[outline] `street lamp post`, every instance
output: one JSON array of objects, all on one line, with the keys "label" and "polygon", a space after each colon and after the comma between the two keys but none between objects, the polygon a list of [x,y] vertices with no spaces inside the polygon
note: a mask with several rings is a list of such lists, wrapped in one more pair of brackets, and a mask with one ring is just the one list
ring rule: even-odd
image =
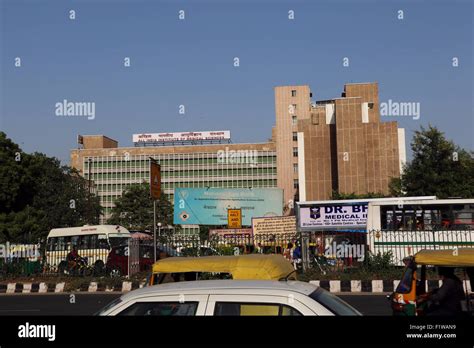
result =
[{"label": "street lamp post", "polygon": [[158,236],[161,237],[161,225],[163,224],[159,223],[157,225],[156,220],[156,214],[154,214],[154,262],[158,261],[157,260],[157,241],[156,230],[156,226],[158,226]]},{"label": "street lamp post", "polygon": [[156,251],[157,247],[156,232],[156,200],[153,200],[153,228],[154,246],[154,262],[156,262],[157,258]]}]

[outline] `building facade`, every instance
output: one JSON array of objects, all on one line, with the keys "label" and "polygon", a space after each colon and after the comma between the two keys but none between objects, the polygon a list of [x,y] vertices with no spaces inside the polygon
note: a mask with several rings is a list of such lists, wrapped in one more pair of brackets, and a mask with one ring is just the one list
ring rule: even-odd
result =
[{"label": "building facade", "polygon": [[169,200],[173,202],[174,188],[181,187],[242,188],[277,188],[276,171],[276,152],[274,143],[236,144],[219,144],[172,146],[119,147],[117,142],[101,135],[96,136],[83,136],[83,148],[71,150],[71,166],[77,169],[82,176],[93,181],[102,206],[104,214],[101,218],[101,223],[105,223],[110,216],[115,200],[120,197],[127,186],[138,183],[149,182],[149,167],[150,157],[158,161],[161,166],[162,189]]},{"label": "building facade", "polygon": [[174,188],[181,187],[238,188],[283,188],[285,213],[290,212],[295,201],[330,199],[333,192],[362,194],[370,192],[388,194],[390,178],[399,177],[405,160],[405,138],[403,129],[398,128],[397,122],[380,122],[378,84],[374,83],[345,84],[341,98],[313,102],[309,86],[275,86],[275,108],[276,120],[271,141],[265,143],[243,144],[220,143],[216,144],[174,144],[170,146],[152,146],[118,147],[118,142],[103,135],[81,137],[82,148],[71,150],[71,166],[75,168],[86,178],[94,182],[94,186],[104,210],[103,223],[109,218],[115,201],[128,185],[149,180],[149,157],[156,159],[161,165],[163,191],[173,203]]},{"label": "building facade", "polygon": [[397,122],[381,122],[379,110],[378,83],[345,84],[341,98],[314,102],[311,101],[312,94],[308,86],[283,86],[275,88],[276,127],[274,131],[277,155],[277,175],[278,187],[284,188],[286,203],[296,199],[300,201],[330,199],[333,192],[362,194],[370,192],[388,194],[390,178],[400,177],[402,165],[405,161],[405,138],[403,129],[398,128]]}]

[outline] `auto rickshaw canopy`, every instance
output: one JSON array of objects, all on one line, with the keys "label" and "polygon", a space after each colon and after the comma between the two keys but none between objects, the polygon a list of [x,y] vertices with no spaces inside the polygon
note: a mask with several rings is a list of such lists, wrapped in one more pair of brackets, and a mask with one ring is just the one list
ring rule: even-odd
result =
[{"label": "auto rickshaw canopy", "polygon": [[418,252],[415,256],[415,262],[420,265],[432,265],[436,266],[457,267],[474,267],[474,248],[460,248],[456,249],[436,250],[422,250]]},{"label": "auto rickshaw canopy", "polygon": [[151,269],[153,273],[173,273],[196,272],[224,273],[228,273],[232,275],[233,279],[246,280],[279,280],[284,278],[291,279],[296,279],[295,270],[291,263],[281,255],[276,255],[248,254],[250,255],[228,256],[214,256],[192,257],[175,257],[165,258],[156,262]]}]

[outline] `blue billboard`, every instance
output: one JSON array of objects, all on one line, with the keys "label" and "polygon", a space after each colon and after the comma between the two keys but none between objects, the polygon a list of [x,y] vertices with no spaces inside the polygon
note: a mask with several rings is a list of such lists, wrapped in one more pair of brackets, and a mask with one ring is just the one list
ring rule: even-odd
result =
[{"label": "blue billboard", "polygon": [[247,226],[252,226],[251,218],[256,217],[262,217],[281,216],[283,212],[283,191],[277,188],[245,189],[196,188],[175,188],[174,193],[174,224],[220,225],[227,225],[227,209],[241,209],[242,213],[242,225]]}]

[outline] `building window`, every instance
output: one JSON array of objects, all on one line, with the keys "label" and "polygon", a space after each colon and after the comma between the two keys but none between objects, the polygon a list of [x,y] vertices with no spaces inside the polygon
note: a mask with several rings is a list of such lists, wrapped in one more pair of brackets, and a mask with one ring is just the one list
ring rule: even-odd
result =
[{"label": "building window", "polygon": [[297,132],[293,132],[292,134],[293,138],[293,141],[297,141],[298,139]]},{"label": "building window", "polygon": [[294,179],[294,189],[298,189],[299,188],[299,184],[298,179]]},{"label": "building window", "polygon": [[297,91],[296,90],[292,90],[291,92],[291,96],[294,97],[296,97],[296,93]]},{"label": "building window", "polygon": [[293,166],[294,173],[298,173],[298,164],[294,163]]},{"label": "building window", "polygon": [[299,148],[295,147],[293,149],[293,157],[298,157],[298,149]]},{"label": "building window", "polygon": [[374,107],[374,103],[370,103],[369,101],[368,106],[369,109],[373,109]]},{"label": "building window", "polygon": [[297,125],[297,116],[292,116],[292,125],[295,126]]}]

